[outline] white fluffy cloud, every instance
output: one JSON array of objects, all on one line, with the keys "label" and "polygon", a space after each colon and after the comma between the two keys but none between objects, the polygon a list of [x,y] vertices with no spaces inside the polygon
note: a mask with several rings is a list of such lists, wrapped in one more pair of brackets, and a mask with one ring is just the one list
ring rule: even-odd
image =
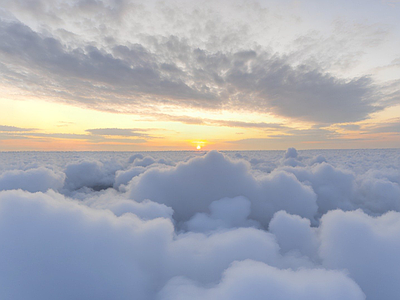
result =
[{"label": "white fluffy cloud", "polygon": [[180,221],[188,220],[196,213],[206,213],[210,204],[214,201],[227,197],[243,196],[249,199],[252,207],[250,217],[266,226],[275,211],[282,210],[312,219],[317,211],[316,196],[310,187],[302,184],[291,174],[280,171],[274,172],[261,178],[257,178],[252,175],[249,164],[243,161],[233,161],[217,151],[212,151],[203,157],[196,157],[185,163],[180,163],[176,167],[168,169],[160,169],[154,168],[133,179],[130,186],[130,197],[138,202],[147,199],[173,207],[175,213],[174,217]]},{"label": "white fluffy cloud", "polygon": [[258,222],[251,220],[247,220],[251,212],[251,202],[245,197],[238,196],[234,198],[225,198],[212,202],[209,207],[210,211],[210,214],[200,213],[195,214],[186,224],[188,231],[203,232],[225,228],[240,227],[250,227],[248,226],[258,227]]},{"label": "white fluffy cloud", "polygon": [[0,285],[3,299],[15,300],[34,299],[100,299],[104,298],[131,299],[133,294],[135,299],[147,299],[156,286],[159,267],[168,242],[172,238],[173,227],[169,220],[161,219],[144,222],[132,214],[117,218],[112,212],[94,210],[66,200],[61,196],[41,194],[31,194],[20,191],[1,192],[0,205]]},{"label": "white fluffy cloud", "polygon": [[396,299],[400,293],[400,287],[398,283],[400,280],[400,259],[398,253],[400,246],[400,213],[396,212],[389,212],[379,217],[371,217],[360,211],[345,212],[341,211],[331,211],[322,217],[320,230],[321,246],[320,252],[323,260],[323,265],[329,268],[340,269],[344,269],[348,271],[350,276],[359,284],[367,296],[367,299]]},{"label": "white fluffy cloud", "polygon": [[115,171],[122,167],[111,163],[103,163],[96,161],[81,161],[83,162],[69,164],[65,170],[66,177],[65,184],[65,188],[71,190],[75,190],[84,187],[89,187],[95,189],[102,189],[113,186],[114,183]]},{"label": "white fluffy cloud", "polygon": [[274,234],[280,247],[281,251],[285,253],[291,251],[298,251],[301,255],[305,255],[314,260],[318,260],[318,253],[319,241],[317,237],[316,229],[311,227],[310,221],[308,219],[304,219],[296,215],[291,215],[283,211],[279,211],[274,216],[269,225],[269,231]]},{"label": "white fluffy cloud", "polygon": [[42,167],[38,167],[40,168],[36,168],[25,170],[13,170],[7,171],[0,175],[0,190],[7,190],[20,189],[32,192],[44,192],[49,189],[58,190],[63,186],[65,177],[64,173],[55,172],[52,170]]},{"label": "white fluffy cloud", "polygon": [[277,300],[293,299],[304,300],[318,300],[322,299],[327,300],[364,300],[365,296],[357,284],[342,273],[320,269],[292,271],[293,270],[280,270],[262,263],[248,260],[235,263],[225,271],[222,282],[214,287],[207,288],[181,277],[172,279],[163,290],[157,299],[162,300],[184,300],[188,299],[201,300],[242,300],[249,299],[260,300],[264,299]]},{"label": "white fluffy cloud", "polygon": [[341,170],[336,168],[329,164],[323,162],[320,164],[315,164],[310,168],[287,167],[283,168],[285,171],[293,173],[301,182],[305,182],[310,184],[317,195],[317,201],[320,213],[324,213],[332,209],[340,208],[345,210],[353,208],[351,201],[354,196],[355,190],[355,176],[350,172]]},{"label": "white fluffy cloud", "polygon": [[251,259],[275,265],[285,265],[290,264],[297,268],[304,264],[301,262],[285,261],[278,252],[279,248],[272,234],[253,228],[239,228],[234,230],[217,232],[209,236],[201,233],[185,233],[174,236],[173,225],[169,219],[159,218],[145,222],[130,212],[118,217],[108,210],[94,209],[66,198],[54,192],[34,194],[22,191],[7,191],[0,193],[0,273],[0,285],[4,299],[98,299],[104,297],[123,299],[154,299],[156,291],[160,290],[170,278],[177,276],[183,276],[202,283],[217,283],[223,272],[233,261]]},{"label": "white fluffy cloud", "polygon": [[[141,153],[131,157],[129,153],[114,154],[63,154],[58,160],[48,154],[30,159],[27,153],[16,154],[14,163],[0,156],[2,171],[0,177],[0,286],[2,300],[95,299],[137,299],[141,300],[192,299],[325,299],[365,299],[393,300],[400,294],[398,284],[400,277],[398,252],[400,240],[399,186],[399,166],[390,151],[370,152],[370,159],[357,160],[360,153],[343,156],[342,152],[326,152],[320,153],[291,150],[270,155],[258,152],[193,154],[186,159],[187,153],[152,153],[154,162],[146,166],[135,166],[135,161],[143,162],[145,157]],[[266,164],[272,168],[265,174],[259,166]],[[359,165],[369,161],[368,167]]]},{"label": "white fluffy cloud", "polygon": [[127,185],[132,178],[137,176],[142,173],[146,170],[146,168],[141,166],[135,166],[137,167],[133,167],[127,170],[118,170],[116,173],[115,181],[114,184],[114,188],[118,188],[122,185]]}]

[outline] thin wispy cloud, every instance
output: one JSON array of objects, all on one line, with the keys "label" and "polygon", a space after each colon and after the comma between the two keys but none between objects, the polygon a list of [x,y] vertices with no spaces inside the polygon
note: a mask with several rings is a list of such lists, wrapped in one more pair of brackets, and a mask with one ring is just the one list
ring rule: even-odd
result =
[{"label": "thin wispy cloud", "polygon": [[29,132],[34,131],[37,129],[29,128],[22,128],[13,126],[1,125],[0,126],[0,132],[12,132],[10,133],[17,132]]}]

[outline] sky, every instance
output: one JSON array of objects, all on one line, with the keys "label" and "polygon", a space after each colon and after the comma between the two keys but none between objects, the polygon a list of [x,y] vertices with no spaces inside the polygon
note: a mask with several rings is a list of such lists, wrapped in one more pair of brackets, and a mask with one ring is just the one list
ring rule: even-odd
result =
[{"label": "sky", "polygon": [[173,1],[85,0],[52,1],[48,0],[0,0],[0,151],[105,150],[109,151],[194,150],[199,147],[205,150],[267,150],[294,147],[301,149],[400,148],[400,9],[400,1],[369,1]]}]

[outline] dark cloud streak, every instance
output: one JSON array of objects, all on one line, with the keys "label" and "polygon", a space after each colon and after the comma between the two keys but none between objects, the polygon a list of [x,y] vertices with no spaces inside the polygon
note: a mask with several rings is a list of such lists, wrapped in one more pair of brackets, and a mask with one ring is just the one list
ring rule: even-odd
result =
[{"label": "dark cloud streak", "polygon": [[0,125],[0,132],[28,132],[36,130],[37,129],[29,128],[24,128],[12,126],[2,125]]}]

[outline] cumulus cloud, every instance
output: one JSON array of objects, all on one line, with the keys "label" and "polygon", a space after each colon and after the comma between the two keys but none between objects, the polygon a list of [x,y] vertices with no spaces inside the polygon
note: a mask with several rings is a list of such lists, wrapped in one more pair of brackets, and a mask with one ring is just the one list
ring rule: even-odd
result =
[{"label": "cumulus cloud", "polygon": [[286,270],[280,270],[262,263],[248,260],[235,263],[225,271],[223,279],[216,287],[206,288],[191,281],[181,278],[173,278],[162,291],[157,299],[163,300],[170,299],[184,300],[185,299],[235,300],[244,299],[269,299],[273,300],[284,299],[297,299],[301,300],[318,299],[325,299],[334,300],[338,299],[359,300],[366,299],[363,293],[356,283],[343,274],[338,272],[322,270],[302,270],[298,271]]},{"label": "cumulus cloud", "polygon": [[294,148],[288,148],[286,152],[284,157],[285,159],[292,158],[296,158],[298,157],[298,153],[296,149]]},{"label": "cumulus cloud", "polygon": [[[16,300],[79,299],[105,298],[150,300],[179,299],[290,299],[395,299],[400,292],[397,283],[400,279],[398,252],[400,245],[400,213],[392,210],[399,210],[399,150],[299,151],[291,149],[287,151],[207,153],[152,153],[153,163],[145,167],[134,166],[134,162],[147,157],[140,153],[63,153],[53,156],[46,153],[1,153],[0,158],[2,169],[0,178],[0,288],[4,299]],[[267,174],[257,167],[269,163],[272,169]],[[302,165],[287,166],[286,159],[301,161]],[[168,166],[159,163],[162,159],[172,164]]]},{"label": "cumulus cloud", "polygon": [[296,215],[291,215],[284,211],[278,211],[274,216],[269,225],[269,231],[274,234],[276,238],[281,250],[284,253],[291,251],[297,251],[301,254],[307,256],[312,259],[317,260],[318,258],[318,253],[319,241],[318,241],[316,229],[311,227],[311,224],[309,220],[300,217]]},{"label": "cumulus cloud", "polygon": [[68,299],[101,298],[105,297],[125,299],[131,299],[132,295],[137,299],[149,299],[152,290],[156,288],[158,272],[166,245],[172,234],[173,227],[169,220],[161,219],[144,222],[130,213],[118,218],[110,212],[95,210],[67,201],[61,197],[42,194],[29,194],[18,191],[10,191],[1,193],[0,210],[0,253],[0,263],[2,267],[0,274],[0,285],[4,299]]},{"label": "cumulus cloud", "polygon": [[283,169],[294,174],[301,182],[309,182],[317,196],[317,201],[320,213],[324,213],[333,209],[340,208],[346,210],[353,208],[352,201],[354,198],[355,188],[355,175],[348,171],[338,169],[329,164],[322,162],[323,163],[314,165],[310,168],[301,168],[285,167]]},{"label": "cumulus cloud", "polygon": [[20,189],[25,190],[31,192],[44,192],[49,189],[58,190],[64,185],[65,174],[60,172],[55,172],[52,170],[42,167],[25,170],[10,170],[5,172],[0,175],[0,190],[7,190]]},{"label": "cumulus cloud", "polygon": [[148,156],[141,158],[139,157],[134,160],[133,163],[134,166],[148,167],[150,165],[155,163],[155,161],[152,157]]},{"label": "cumulus cloud", "polygon": [[400,269],[397,267],[400,263],[397,249],[400,247],[400,214],[397,212],[389,212],[377,218],[371,217],[360,211],[345,212],[341,211],[332,211],[323,216],[321,222],[320,234],[322,243],[320,251],[324,266],[336,269],[346,269],[349,273],[350,277],[356,281],[365,293],[368,299],[394,299],[400,294],[400,288],[397,283],[400,279]]},{"label": "cumulus cloud", "polygon": [[144,172],[147,169],[144,167],[140,166],[136,166],[126,170],[118,170],[116,173],[114,185],[115,188],[119,188],[122,185],[127,185],[132,179],[133,178]]},{"label": "cumulus cloud", "polygon": [[[335,167],[331,164],[327,163],[323,156],[317,156],[308,161],[310,166],[297,167],[300,164],[289,164],[293,166],[284,166],[279,168],[294,174],[299,181],[311,185],[317,196],[317,201],[319,212],[321,215],[331,210],[339,208],[343,210],[351,210],[359,208],[374,214],[381,214],[390,210],[400,211],[400,186],[398,178],[399,174],[395,169],[371,170],[361,174],[356,174],[352,171],[341,168]],[[287,159],[284,159],[282,165],[287,165]]]},{"label": "cumulus cloud", "polygon": [[144,156],[142,154],[138,153],[134,154],[129,157],[129,163],[133,163],[136,159],[143,159]]},{"label": "cumulus cloud", "polygon": [[129,188],[130,197],[138,202],[148,199],[174,208],[174,217],[180,221],[187,221],[196,213],[206,213],[210,204],[214,201],[227,197],[245,196],[251,201],[252,210],[249,217],[258,221],[266,227],[274,212],[283,209],[313,220],[317,210],[316,197],[312,189],[302,184],[291,174],[280,171],[274,172],[261,178],[256,178],[251,174],[249,165],[243,161],[232,161],[217,151],[212,151],[203,157],[196,157],[185,163],[179,163],[176,167],[165,169],[152,168],[131,181]]},{"label": "cumulus cloud", "polygon": [[[119,217],[108,210],[93,209],[54,193],[43,194],[39,193],[33,194],[21,191],[0,192],[0,258],[2,268],[0,275],[0,283],[5,299],[50,299],[56,297],[61,299],[80,298],[98,298],[107,295],[114,298],[131,299],[132,295],[137,299],[155,299],[155,293],[162,288],[169,279],[176,276],[183,276],[204,283],[217,282],[226,268],[235,260],[251,259],[269,263],[273,265],[283,265],[284,261],[278,253],[278,247],[272,235],[264,231],[252,228],[240,228],[226,232],[218,232],[210,236],[198,233],[180,234],[174,238],[173,225],[170,220],[163,218],[144,221],[131,213],[126,213]],[[297,267],[304,264],[300,261],[295,264],[288,262]],[[14,270],[25,270],[22,273]]]},{"label": "cumulus cloud", "polygon": [[240,227],[247,227],[251,226],[258,227],[257,222],[248,219],[251,212],[251,202],[245,197],[238,196],[234,198],[225,198],[212,202],[209,207],[210,214],[200,213],[195,214],[186,224],[187,230],[193,232],[203,232],[225,228]]},{"label": "cumulus cloud", "polygon": [[[385,171],[370,171],[358,178],[358,183],[360,187],[358,192],[359,194],[358,202],[366,209],[373,212],[382,214],[390,210],[400,211],[400,172],[392,170]],[[379,198],[379,202],[375,200]]]},{"label": "cumulus cloud", "polygon": [[96,161],[83,161],[79,163],[73,163],[66,166],[65,173],[66,177],[65,182],[65,188],[69,190],[75,190],[83,187],[87,187],[92,188],[96,190],[112,187],[114,183],[115,177],[115,172],[122,167],[117,164],[114,164],[110,162],[103,163]]},{"label": "cumulus cloud", "polygon": [[73,199],[79,199],[84,204],[92,208],[103,210],[109,210],[119,217],[127,213],[133,214],[143,220],[150,220],[158,218],[164,218],[172,220],[173,210],[165,205],[147,200],[139,203],[129,199],[127,199],[115,190],[111,189],[107,189],[96,193],[89,193],[75,194]]}]

